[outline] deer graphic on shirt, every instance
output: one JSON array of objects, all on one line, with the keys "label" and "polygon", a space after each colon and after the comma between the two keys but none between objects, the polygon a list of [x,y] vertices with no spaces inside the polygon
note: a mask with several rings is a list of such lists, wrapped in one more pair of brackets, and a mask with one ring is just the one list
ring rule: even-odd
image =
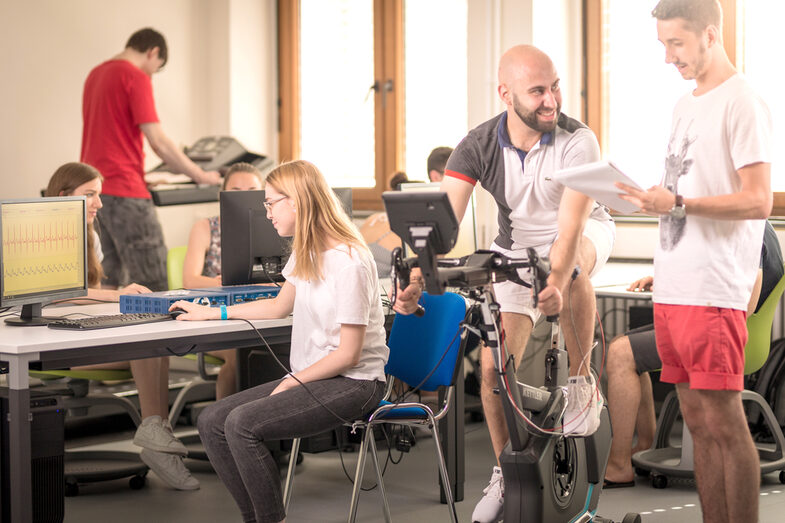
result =
[{"label": "deer graphic on shirt", "polygon": [[[695,141],[696,137],[689,138],[689,124],[686,128],[677,152],[675,152],[675,144],[676,132],[679,126],[678,121],[668,144],[667,156],[665,160],[665,174],[662,185],[674,194],[678,194],[678,186],[679,178],[687,174],[693,162],[693,159],[685,159],[691,144]],[[682,239],[686,226],[686,217],[675,218],[667,214],[660,217],[660,245],[663,250],[669,251],[675,248]]]}]

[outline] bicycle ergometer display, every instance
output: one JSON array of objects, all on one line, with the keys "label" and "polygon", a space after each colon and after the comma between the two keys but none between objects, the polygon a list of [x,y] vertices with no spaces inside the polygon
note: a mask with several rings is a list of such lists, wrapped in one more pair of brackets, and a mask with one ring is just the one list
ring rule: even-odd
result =
[{"label": "bicycle ergometer display", "polygon": [[[403,258],[400,248],[393,250],[392,303],[396,300],[395,288],[408,286],[412,269],[418,266],[425,283],[425,289],[432,294],[442,294],[448,287],[464,290],[477,314],[467,314],[473,319],[468,328],[475,329],[492,352],[502,404],[510,438],[499,459],[505,483],[504,522],[611,522],[596,513],[611,442],[611,428],[607,408],[602,407],[600,428],[589,437],[565,437],[562,428],[566,404],[567,356],[557,316],[547,318],[552,324],[551,346],[545,357],[545,384],[540,389],[517,381],[515,357],[508,353],[500,323],[501,315],[492,283],[510,281],[533,288],[535,308],[538,294],[546,286],[551,263],[532,249],[526,249],[526,258],[516,259],[491,251],[479,251],[460,259],[437,259],[438,255],[449,251],[457,238],[458,224],[446,193],[408,193],[386,192],[383,197],[391,229],[410,246],[417,257]],[[640,522],[639,514],[627,514],[622,523]]]}]

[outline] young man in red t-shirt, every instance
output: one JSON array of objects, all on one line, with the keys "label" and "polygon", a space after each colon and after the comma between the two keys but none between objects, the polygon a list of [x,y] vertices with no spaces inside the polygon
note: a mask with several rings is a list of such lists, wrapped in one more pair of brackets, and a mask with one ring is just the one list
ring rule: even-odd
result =
[{"label": "young man in red t-shirt", "polygon": [[163,131],[156,112],[152,89],[151,76],[160,70],[167,61],[167,47],[164,37],[154,29],[144,28],[131,35],[124,51],[94,68],[85,82],[83,97],[83,129],[81,161],[97,168],[103,176],[103,207],[99,213],[99,229],[104,257],[103,267],[107,275],[106,285],[117,287],[135,281],[154,290],[167,289],[166,268],[166,250],[162,232],[144,178],[143,134],[153,149],[175,172],[184,173],[199,183],[220,184],[220,175],[216,172],[205,172],[188,158]]}]

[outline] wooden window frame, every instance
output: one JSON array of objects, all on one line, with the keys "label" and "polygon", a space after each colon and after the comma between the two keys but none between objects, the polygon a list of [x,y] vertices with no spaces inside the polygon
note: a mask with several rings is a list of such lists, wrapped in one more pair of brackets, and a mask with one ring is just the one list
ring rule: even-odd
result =
[{"label": "wooden window frame", "polygon": [[[375,157],[374,188],[353,188],[353,208],[357,210],[379,210],[383,208],[381,194],[386,188],[387,180],[392,173],[402,169],[405,161],[404,136],[405,131],[404,66],[404,45],[403,0],[374,0],[374,109]],[[299,63],[300,47],[300,0],[278,0],[278,4],[279,140],[279,157],[281,161],[300,159],[300,105],[299,101],[300,85]],[[386,90],[387,84],[392,87],[391,91]]]},{"label": "wooden window frame", "polygon": [[[603,74],[602,61],[602,56],[605,44],[602,37],[603,27],[605,22],[602,6],[602,0],[584,0],[583,6],[584,18],[584,50],[585,64],[583,94],[583,112],[586,124],[595,132],[602,148],[605,137],[605,131],[603,119],[603,82],[607,81]],[[735,65],[738,60],[741,49],[737,41],[737,0],[719,0],[723,11],[723,43],[731,62]],[[774,192],[771,216],[785,216],[785,192]]]}]

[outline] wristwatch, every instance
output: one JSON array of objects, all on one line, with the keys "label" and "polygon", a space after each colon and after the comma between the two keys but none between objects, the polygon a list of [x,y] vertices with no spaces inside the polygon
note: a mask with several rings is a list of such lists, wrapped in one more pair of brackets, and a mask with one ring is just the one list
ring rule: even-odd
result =
[{"label": "wristwatch", "polygon": [[670,216],[676,219],[683,219],[686,215],[686,209],[682,195],[676,194],[675,199],[674,205],[669,212]]}]

